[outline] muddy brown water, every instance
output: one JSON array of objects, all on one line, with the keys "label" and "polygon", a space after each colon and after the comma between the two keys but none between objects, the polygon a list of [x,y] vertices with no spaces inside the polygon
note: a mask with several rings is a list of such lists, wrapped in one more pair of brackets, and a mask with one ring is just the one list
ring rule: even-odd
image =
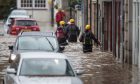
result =
[{"label": "muddy brown water", "polygon": [[[91,53],[84,53],[82,52],[82,48],[81,43],[77,42],[79,43],[69,43],[68,47],[67,45],[64,51],[64,54],[67,55],[75,71],[76,70],[83,70],[84,72],[83,74],[79,76],[82,80],[83,80],[84,84],[140,84],[139,80],[139,71],[137,67],[136,66],[132,66],[124,64],[121,64],[117,62],[110,52],[102,52],[99,50],[101,49],[94,46],[93,48],[93,52]],[[2,84],[2,80],[4,75],[5,75],[5,70],[8,65],[9,65],[8,61],[9,53],[8,46],[12,44],[14,44],[13,43],[15,39],[12,37],[0,37],[0,84]]]}]

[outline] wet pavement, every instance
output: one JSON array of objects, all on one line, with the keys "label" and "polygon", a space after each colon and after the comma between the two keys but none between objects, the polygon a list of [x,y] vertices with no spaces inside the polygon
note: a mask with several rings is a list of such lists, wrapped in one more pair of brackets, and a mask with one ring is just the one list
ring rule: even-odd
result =
[{"label": "wet pavement", "polygon": [[[79,77],[83,80],[84,84],[140,84],[140,78],[139,70],[134,66],[129,66],[125,64],[121,64],[117,62],[110,52],[102,52],[100,49],[100,48],[94,46],[93,48],[93,52],[89,53],[83,53],[82,50],[82,45],[79,41],[78,43],[69,43],[69,45],[67,45],[64,51],[64,55],[65,53],[68,57],[75,71],[76,70],[82,70],[85,72],[80,76]],[[8,49],[8,46],[13,44],[15,40],[16,37],[14,36],[4,35],[6,36],[0,36],[0,84],[2,84],[2,80],[5,73],[5,70],[8,65],[9,65],[8,60],[8,59],[10,52]],[[43,27],[42,31],[47,31],[47,28],[45,27]],[[52,28],[51,32],[53,30]],[[49,28],[48,30],[50,30]]]}]

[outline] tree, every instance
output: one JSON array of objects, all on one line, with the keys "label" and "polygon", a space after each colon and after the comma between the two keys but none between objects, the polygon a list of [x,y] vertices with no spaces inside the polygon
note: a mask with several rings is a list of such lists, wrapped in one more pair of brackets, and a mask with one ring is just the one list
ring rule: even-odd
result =
[{"label": "tree", "polygon": [[8,16],[12,9],[16,8],[16,0],[0,0],[0,9],[1,7],[0,14],[0,19],[6,18]]}]

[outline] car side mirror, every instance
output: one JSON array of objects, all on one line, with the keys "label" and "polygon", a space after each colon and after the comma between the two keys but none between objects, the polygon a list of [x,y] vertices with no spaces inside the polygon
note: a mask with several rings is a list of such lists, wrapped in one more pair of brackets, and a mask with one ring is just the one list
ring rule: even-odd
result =
[{"label": "car side mirror", "polygon": [[9,26],[12,24],[8,23],[8,27]]},{"label": "car side mirror", "polygon": [[13,50],[13,46],[8,46],[9,48],[9,50]]},{"label": "car side mirror", "polygon": [[60,45],[59,50],[60,52],[64,51],[65,47],[61,46]]},{"label": "car side mirror", "polygon": [[9,68],[6,70],[8,74],[16,74],[16,70],[13,68]]},{"label": "car side mirror", "polygon": [[82,70],[77,70],[75,71],[77,75],[81,75],[85,72]]}]

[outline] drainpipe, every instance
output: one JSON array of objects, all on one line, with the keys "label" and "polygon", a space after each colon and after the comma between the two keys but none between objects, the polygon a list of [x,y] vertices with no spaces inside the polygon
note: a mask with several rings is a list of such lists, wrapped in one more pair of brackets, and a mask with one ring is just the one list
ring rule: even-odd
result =
[{"label": "drainpipe", "polygon": [[[139,50],[138,55],[138,68],[140,68],[140,29],[139,30],[139,35],[138,33],[139,37],[138,44],[139,45],[138,50]],[[138,14],[139,18],[138,21],[139,19],[138,23],[139,21],[138,25],[139,23],[138,27],[140,28],[140,8],[139,9],[140,5],[140,1],[138,0],[137,0],[138,2],[138,10],[139,16]]]},{"label": "drainpipe", "polygon": [[121,23],[120,21],[121,27],[121,32],[120,43],[121,41],[120,46],[120,61],[122,64],[123,60],[124,56],[123,58],[124,54],[124,0],[121,0]]},{"label": "drainpipe", "polygon": [[87,12],[86,19],[86,24],[90,24],[87,22],[89,22],[88,17],[89,17],[89,13],[88,8],[89,10],[89,3],[88,5],[89,0],[86,0],[86,14]]},{"label": "drainpipe", "polygon": [[81,3],[82,16],[82,29],[81,27],[82,30],[80,31],[84,32],[85,19],[84,6],[85,8],[84,0],[82,0]]},{"label": "drainpipe", "polygon": [[115,48],[114,50],[115,43],[114,39],[115,35],[114,37],[115,32],[115,28],[114,30],[115,26],[115,2],[116,1],[112,0],[112,43],[113,55],[115,54]]},{"label": "drainpipe", "polygon": [[90,23],[92,29],[92,0],[90,0]]},{"label": "drainpipe", "polygon": [[98,38],[98,17],[99,19],[98,14],[98,8],[99,10],[98,5],[99,1],[97,0],[97,6],[96,4],[97,8],[97,16],[96,14],[97,20],[97,26],[96,24],[97,28],[97,40]]},{"label": "drainpipe", "polygon": [[129,55],[129,59],[128,57],[129,63],[130,64],[132,64],[132,35],[131,35],[133,30],[132,25],[132,14],[133,16],[132,12],[133,8],[132,10],[133,7],[132,6],[133,1],[131,0],[129,0],[129,5],[128,3],[129,7],[129,13],[128,18],[129,16],[128,26],[128,30],[129,40],[128,41],[129,45],[128,49],[129,53],[128,52]]}]

